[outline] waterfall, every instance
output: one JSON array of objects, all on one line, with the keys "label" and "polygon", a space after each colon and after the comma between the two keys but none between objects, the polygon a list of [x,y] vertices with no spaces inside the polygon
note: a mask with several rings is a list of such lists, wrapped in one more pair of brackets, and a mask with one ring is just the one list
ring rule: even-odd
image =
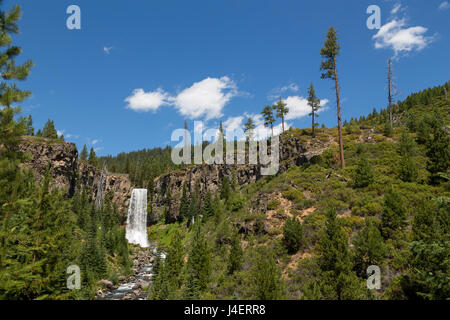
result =
[{"label": "waterfall", "polygon": [[148,247],[149,245],[147,234],[147,189],[132,189],[131,197],[128,212],[126,230],[126,238],[129,243],[137,244],[143,247]]}]

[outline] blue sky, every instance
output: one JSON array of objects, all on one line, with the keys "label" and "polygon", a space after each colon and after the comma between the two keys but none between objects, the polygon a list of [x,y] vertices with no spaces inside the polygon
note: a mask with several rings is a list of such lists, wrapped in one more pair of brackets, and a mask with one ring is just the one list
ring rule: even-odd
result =
[{"label": "blue sky", "polygon": [[[448,81],[450,68],[449,56],[450,3],[442,0],[416,1],[319,1],[210,0],[200,1],[95,0],[21,1],[4,0],[4,8],[17,3],[22,4],[23,16],[20,22],[21,33],[13,38],[24,49],[20,59],[33,59],[35,66],[27,81],[20,84],[22,88],[32,90],[34,96],[22,103],[24,114],[32,114],[36,128],[41,128],[48,118],[55,121],[57,129],[80,148],[84,144],[94,147],[100,155],[111,154],[169,144],[172,131],[183,126],[184,118],[192,129],[193,120],[205,120],[206,128],[217,127],[220,120],[228,127],[237,127],[251,115],[262,128],[258,114],[266,104],[271,104],[280,96],[287,101],[291,111],[287,123],[295,127],[308,127],[310,123],[304,100],[310,82],[314,83],[318,95],[325,107],[317,121],[328,126],[336,126],[335,93],[331,81],[320,79],[320,51],[328,28],[332,25],[338,30],[341,53],[338,59],[343,119],[363,115],[386,105],[386,59],[392,56],[400,100],[410,93]],[[81,30],[67,30],[67,6],[75,4],[81,8]],[[381,29],[369,30],[366,25],[368,5],[378,5],[381,9]]]}]

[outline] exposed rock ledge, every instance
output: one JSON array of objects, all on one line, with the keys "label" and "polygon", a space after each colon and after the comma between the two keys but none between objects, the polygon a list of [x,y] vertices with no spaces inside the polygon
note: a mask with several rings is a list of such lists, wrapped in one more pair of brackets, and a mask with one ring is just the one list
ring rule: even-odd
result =
[{"label": "exposed rock ledge", "polygon": [[[203,197],[207,190],[214,192],[220,188],[223,177],[227,176],[231,181],[234,171],[237,182],[240,186],[255,182],[264,177],[261,174],[261,165],[212,165],[202,164],[185,169],[173,172],[156,178],[154,182],[154,196],[152,204],[152,212],[149,218],[149,223],[155,223],[160,217],[165,206],[168,211],[168,221],[173,222],[177,220],[179,209],[181,196],[184,182],[186,183],[188,195],[193,192],[196,184],[199,183],[201,196]],[[306,164],[315,156],[319,155],[332,144],[335,144],[332,138],[324,139],[303,139],[287,131],[280,138],[280,164],[278,173],[285,172],[290,166]],[[168,191],[170,194],[170,200],[167,200]]]},{"label": "exposed rock ledge", "polygon": [[[78,176],[82,188],[87,187],[92,190],[92,197],[95,198],[97,191],[97,184],[101,174],[100,170],[90,165],[86,162],[78,160],[78,153],[75,144],[66,142],[55,142],[49,139],[32,137],[23,137],[23,141],[20,145],[20,150],[31,155],[31,159],[23,164],[27,167],[31,168],[37,181],[40,182],[50,163],[52,182],[52,189],[57,189],[64,190],[70,198],[74,195]],[[120,174],[108,173],[105,182],[105,193],[113,190],[113,197],[112,201],[116,204],[123,218],[125,217],[128,206],[131,188],[131,183],[127,175]]]}]

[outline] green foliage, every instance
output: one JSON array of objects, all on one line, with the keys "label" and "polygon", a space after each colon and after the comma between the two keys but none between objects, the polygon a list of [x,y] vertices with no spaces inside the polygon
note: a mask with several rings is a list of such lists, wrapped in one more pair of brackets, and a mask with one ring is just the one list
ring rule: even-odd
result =
[{"label": "green foliage", "polygon": [[330,79],[335,80],[335,71],[336,63],[335,58],[339,55],[340,47],[337,40],[337,33],[333,26],[331,26],[328,31],[326,39],[323,47],[320,52],[321,55],[324,60],[321,63],[320,70],[325,72],[321,73],[321,79]]},{"label": "green foliage", "polygon": [[254,284],[253,289],[253,293],[255,298],[259,300],[276,300],[282,298],[282,287],[280,286],[281,282],[281,274],[275,262],[275,258],[273,254],[269,249],[263,247],[259,250],[257,259],[252,271],[251,278]]},{"label": "green foliage", "polygon": [[271,106],[267,105],[267,107],[266,105],[261,113],[263,117],[264,121],[264,126],[266,127],[270,127],[272,130],[272,137],[273,135],[273,124],[275,121],[275,120],[273,112],[274,109],[273,106]]},{"label": "green foliage", "polygon": [[283,237],[282,241],[289,254],[294,254],[299,250],[302,245],[304,241],[304,237],[302,225],[297,217],[293,217],[287,219],[284,225],[283,230]]},{"label": "green foliage", "polygon": [[414,240],[410,245],[412,254],[410,263],[411,267],[410,271],[403,279],[404,290],[409,298],[418,298],[430,300],[443,300],[448,298],[450,294],[450,285],[448,277],[450,270],[450,259],[448,254],[448,250],[450,230],[450,203],[449,198],[441,197],[436,200],[436,206],[424,201],[420,205],[413,222],[413,230]]},{"label": "green foliage", "polygon": [[[204,233],[201,229],[201,224],[197,223],[194,227],[194,232],[187,263],[187,272],[188,276],[185,285],[193,290],[197,290],[200,292],[204,291],[207,287],[209,283],[211,274],[211,256],[209,246]],[[192,292],[187,295],[194,295],[195,292]]]},{"label": "green foliage", "polygon": [[273,108],[276,112],[276,117],[280,118],[282,121],[282,128],[284,132],[284,119],[287,114],[288,114],[289,110],[286,103],[281,99],[281,96],[280,98],[273,107]]},{"label": "green foliage", "polygon": [[222,182],[220,192],[220,198],[226,201],[230,198],[231,193],[230,182],[228,178],[229,177],[223,176],[222,178]]},{"label": "green foliage", "polygon": [[211,195],[210,191],[208,190],[205,195],[205,198],[202,205],[202,212],[203,218],[207,219],[208,218],[214,216],[214,210]]},{"label": "green foliage", "polygon": [[372,219],[366,219],[366,225],[364,229],[358,233],[354,241],[354,268],[358,275],[362,277],[366,276],[367,267],[371,265],[377,265],[379,266],[383,263],[387,253],[386,248],[383,242],[383,239],[379,230]]},{"label": "green foliage", "polygon": [[231,242],[231,247],[228,260],[228,273],[232,275],[235,271],[239,271],[241,267],[243,256],[243,250],[240,243],[239,235],[235,232],[232,237]]},{"label": "green foliage", "polygon": [[182,270],[184,265],[184,248],[182,242],[182,235],[179,229],[175,229],[169,246],[167,256],[165,261],[167,270],[167,277],[169,282],[171,286],[177,289],[181,286],[182,280],[180,276]]},{"label": "green foliage", "polygon": [[93,148],[91,147],[88,159],[88,163],[93,166],[96,167],[100,166],[99,165],[99,162],[95,152]]},{"label": "green foliage", "polygon": [[386,191],[384,197],[384,201],[383,210],[381,218],[382,224],[382,233],[385,238],[390,237],[398,230],[405,225],[406,214],[406,210],[404,206],[403,201],[399,193],[395,191],[391,185]]},{"label": "green foliage", "polygon": [[273,199],[267,203],[267,210],[275,210],[279,207],[281,203],[279,199]]},{"label": "green foliage", "polygon": [[354,183],[355,187],[359,188],[363,188],[368,186],[374,182],[374,175],[375,177],[374,171],[371,165],[367,159],[364,155],[361,155],[358,161],[357,166],[355,170],[354,177]]},{"label": "green foliage", "polygon": [[85,161],[87,161],[88,157],[88,153],[87,148],[85,143],[84,145],[82,151],[80,154],[80,160]]},{"label": "green foliage", "polygon": [[315,129],[316,125],[315,120],[318,116],[318,112],[321,106],[320,105],[320,99],[317,98],[313,84],[311,83],[309,88],[308,89],[308,97],[307,99],[309,107],[311,107],[311,111],[309,114],[312,118],[312,135],[314,138],[315,134]]},{"label": "green foliage", "polygon": [[442,179],[439,173],[445,173],[448,171],[450,164],[450,139],[449,134],[439,125],[435,125],[432,132],[433,137],[427,143],[427,155],[429,159],[427,166],[427,170],[431,173],[430,180],[431,183],[435,184],[442,180]]},{"label": "green foliage", "polygon": [[54,125],[54,123],[52,120],[48,119],[44,126],[43,130],[42,131],[42,137],[52,139],[57,139],[58,137],[58,135]]},{"label": "green foliage", "polygon": [[341,224],[337,217],[334,208],[327,212],[326,228],[320,240],[320,249],[319,266],[321,274],[318,288],[321,298],[326,299],[336,299],[340,300],[361,299],[365,298],[365,293],[358,279],[352,270],[353,266],[348,246],[348,238],[342,229]]}]

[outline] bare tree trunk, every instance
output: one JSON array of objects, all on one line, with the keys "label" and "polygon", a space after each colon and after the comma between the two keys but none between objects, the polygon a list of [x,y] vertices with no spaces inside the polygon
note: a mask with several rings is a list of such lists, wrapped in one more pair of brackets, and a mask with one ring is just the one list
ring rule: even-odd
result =
[{"label": "bare tree trunk", "polygon": [[315,114],[313,109],[312,114],[312,137],[316,136],[315,135],[315,128],[314,121],[315,123],[314,118]]},{"label": "bare tree trunk", "polygon": [[283,129],[285,128],[284,125],[284,116],[282,116],[282,132],[286,131]]},{"label": "bare tree trunk", "polygon": [[388,62],[388,77],[387,75],[388,81],[388,101],[389,119],[390,126],[391,128],[393,127],[392,110],[392,91],[391,93],[392,85],[392,75],[391,60],[389,57]]},{"label": "bare tree trunk", "polygon": [[338,128],[339,144],[340,152],[341,168],[344,169],[345,167],[345,163],[343,145],[342,135],[341,114],[340,102],[339,91],[339,86],[337,74],[336,60],[333,56],[334,68],[335,83],[336,95],[337,102],[338,120]]}]

